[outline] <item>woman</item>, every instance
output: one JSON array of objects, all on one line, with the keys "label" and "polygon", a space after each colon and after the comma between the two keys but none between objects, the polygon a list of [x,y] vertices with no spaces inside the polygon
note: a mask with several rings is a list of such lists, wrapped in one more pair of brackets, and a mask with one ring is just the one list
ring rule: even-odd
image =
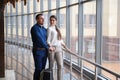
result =
[{"label": "woman", "polygon": [[63,49],[71,53],[74,53],[69,50],[71,49],[68,49],[62,39],[62,36],[60,31],[56,25],[56,23],[57,19],[55,15],[51,15],[50,18],[50,26],[49,26],[47,31],[48,37],[47,38],[47,42],[50,48],[52,48],[52,50],[49,50],[48,56],[49,60],[49,66],[50,70],[53,70],[54,60],[56,60],[58,70],[57,73],[57,80],[63,80],[63,74],[62,76],[63,72],[62,74],[63,66],[63,62],[62,49]]}]

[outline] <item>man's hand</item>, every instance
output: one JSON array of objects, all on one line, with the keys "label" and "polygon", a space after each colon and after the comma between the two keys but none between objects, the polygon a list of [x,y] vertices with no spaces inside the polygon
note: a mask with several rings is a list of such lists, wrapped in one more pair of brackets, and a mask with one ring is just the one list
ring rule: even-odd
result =
[{"label": "man's hand", "polygon": [[49,47],[49,51],[53,51],[53,48],[51,47]]}]

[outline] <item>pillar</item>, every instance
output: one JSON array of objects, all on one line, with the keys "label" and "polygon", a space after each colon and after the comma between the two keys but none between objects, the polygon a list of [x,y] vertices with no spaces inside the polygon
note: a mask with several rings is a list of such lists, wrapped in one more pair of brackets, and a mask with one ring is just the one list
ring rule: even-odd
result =
[{"label": "pillar", "polygon": [[4,0],[1,0],[0,3],[0,77],[5,77],[5,72],[4,59],[4,2],[3,4]]}]

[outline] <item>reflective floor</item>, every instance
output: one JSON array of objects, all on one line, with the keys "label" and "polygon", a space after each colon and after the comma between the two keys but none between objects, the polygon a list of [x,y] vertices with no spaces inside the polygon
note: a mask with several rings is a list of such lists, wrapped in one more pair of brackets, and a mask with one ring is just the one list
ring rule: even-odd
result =
[{"label": "reflective floor", "polygon": [[14,70],[5,70],[5,78],[0,78],[0,80],[15,80],[15,74]]},{"label": "reflective floor", "polygon": [[[32,80],[33,78],[34,66],[33,57],[32,53],[30,49],[27,49],[16,45],[12,45],[7,43],[5,43],[5,61],[6,69],[15,70],[15,72],[16,80]],[[63,74],[64,80],[81,80],[80,75],[80,73],[77,73],[77,72],[73,70],[70,72],[70,68],[66,65],[64,64]],[[55,66],[54,71],[54,76],[55,80],[58,80],[56,79],[57,75],[57,71],[56,67],[58,66]],[[120,67],[116,68],[117,65],[120,65],[120,64],[116,63],[113,64],[116,65],[115,68],[114,66],[115,71],[119,71],[119,68]],[[105,66],[109,66],[110,63],[110,65],[114,63],[109,62],[109,64],[106,64],[105,61],[103,65]],[[101,71],[107,75],[108,74],[108,77],[110,77],[110,75],[111,74]],[[83,78],[85,79],[81,79],[84,80],[92,80],[88,78]],[[115,77],[112,77],[114,78],[110,78],[113,80],[115,80]],[[48,67],[48,63],[46,67],[47,69]]]},{"label": "reflective floor", "polygon": [[[31,50],[26,49],[18,46],[12,45],[6,43],[5,45],[6,53],[5,51],[6,55],[5,56],[6,60],[5,58],[6,62],[5,60],[6,64],[6,69],[10,69],[15,70],[16,80],[31,80],[33,79],[32,75],[33,76],[34,69],[34,65],[33,58]],[[71,75],[70,73],[70,69],[65,65],[64,64],[63,76],[64,74],[63,78],[64,76],[64,80],[80,80],[79,77],[78,73],[77,75],[73,70]],[[57,79],[57,67],[55,64],[54,71],[54,79],[57,80],[56,77]],[[47,69],[48,67],[48,62],[46,67]]]}]

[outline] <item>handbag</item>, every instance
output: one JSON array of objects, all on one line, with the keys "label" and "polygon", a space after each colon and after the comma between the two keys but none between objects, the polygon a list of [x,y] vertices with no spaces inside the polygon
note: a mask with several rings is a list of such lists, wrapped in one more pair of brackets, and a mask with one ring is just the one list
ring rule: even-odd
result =
[{"label": "handbag", "polygon": [[49,69],[46,69],[42,71],[40,75],[40,80],[54,80],[53,77],[53,71]]}]

